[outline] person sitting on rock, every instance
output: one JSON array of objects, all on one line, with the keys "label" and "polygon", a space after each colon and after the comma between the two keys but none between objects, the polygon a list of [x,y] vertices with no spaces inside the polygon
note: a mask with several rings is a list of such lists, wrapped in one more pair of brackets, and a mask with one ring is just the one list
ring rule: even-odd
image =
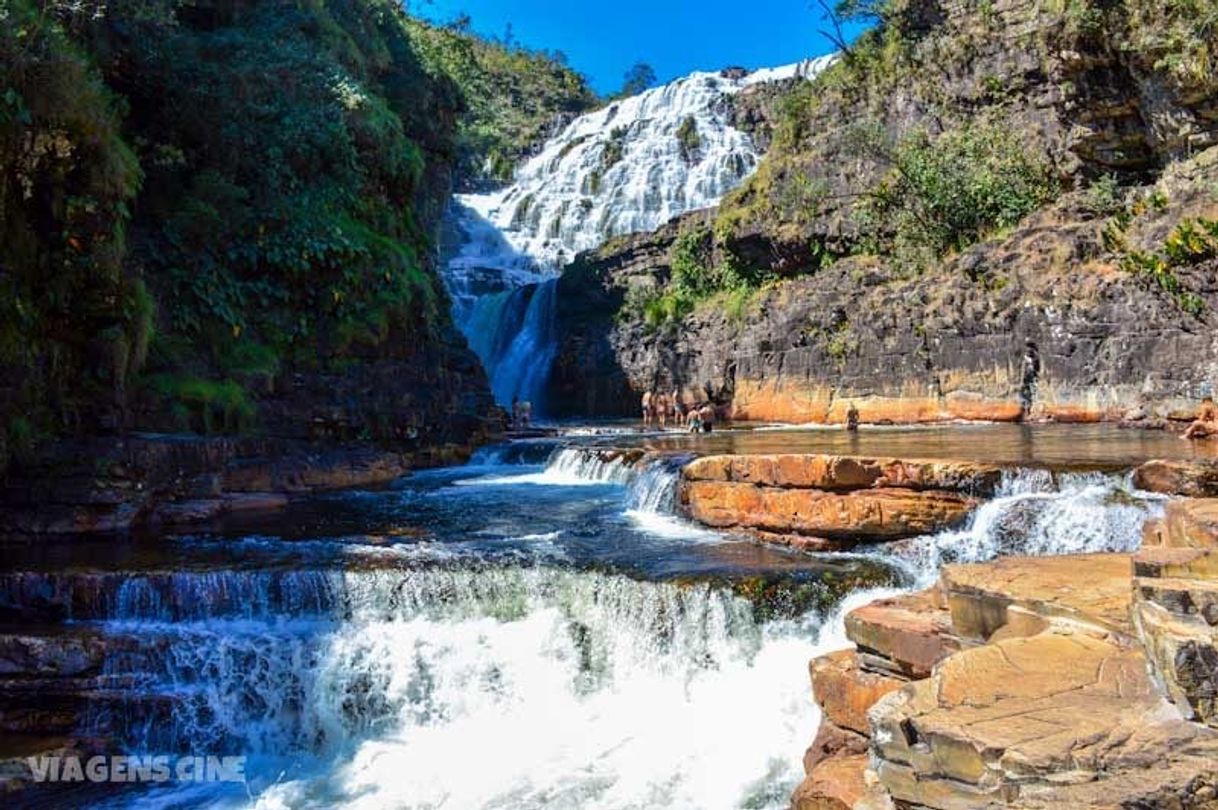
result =
[{"label": "person sitting on rock", "polygon": [[1196,419],[1185,432],[1184,437],[1191,440],[1209,438],[1218,436],[1218,409],[1212,397],[1207,396],[1203,399]]},{"label": "person sitting on rock", "polygon": [[647,427],[651,425],[653,404],[653,392],[649,389],[643,393],[641,403],[644,426]]},{"label": "person sitting on rock", "polygon": [[846,430],[850,432],[857,432],[859,428],[859,423],[860,417],[859,412],[852,401],[846,415]]},{"label": "person sitting on rock", "polygon": [[702,431],[702,426],[700,406],[696,404],[690,409],[687,418],[687,425],[690,433],[698,433]]},{"label": "person sitting on rock", "polygon": [[712,432],[715,419],[715,409],[713,405],[708,402],[699,409],[701,422],[701,428],[704,433],[708,433]]}]

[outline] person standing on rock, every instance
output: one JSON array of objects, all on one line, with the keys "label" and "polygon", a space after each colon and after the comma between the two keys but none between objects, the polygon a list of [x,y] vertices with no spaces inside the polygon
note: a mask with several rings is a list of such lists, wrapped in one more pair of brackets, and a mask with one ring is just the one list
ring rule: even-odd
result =
[{"label": "person standing on rock", "polygon": [[680,393],[678,388],[674,388],[672,392],[670,405],[671,409],[671,415],[675,425],[679,426],[684,423],[685,409],[680,397]]},{"label": "person standing on rock", "polygon": [[853,402],[850,402],[846,417],[846,430],[850,432],[857,432],[859,428],[859,412]]},{"label": "person standing on rock", "polygon": [[644,426],[648,428],[651,424],[653,409],[653,392],[649,389],[643,393],[641,403]]},{"label": "person standing on rock", "polygon": [[663,392],[656,394],[654,401],[654,410],[658,418],[659,425],[662,429],[666,428],[669,410],[669,404],[666,396]]},{"label": "person standing on rock", "polygon": [[701,426],[702,432],[707,433],[712,432],[715,420],[715,409],[712,403],[707,402],[699,410],[699,414],[701,422]]},{"label": "person standing on rock", "polygon": [[1041,367],[1038,345],[1031,339],[1027,339],[1025,343],[1025,351],[1023,359],[1021,385],[1020,390],[1021,420],[1028,418],[1031,412]]}]

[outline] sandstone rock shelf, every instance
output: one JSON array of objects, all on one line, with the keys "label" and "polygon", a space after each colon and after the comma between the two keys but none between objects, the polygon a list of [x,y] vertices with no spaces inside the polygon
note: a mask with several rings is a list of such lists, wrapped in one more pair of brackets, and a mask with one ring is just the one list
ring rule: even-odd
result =
[{"label": "sandstone rock shelf", "polygon": [[898,808],[1212,808],[1218,805],[1218,579],[1218,534],[1208,520],[1215,501],[1171,501],[1164,520],[1146,532],[1156,543],[1134,554],[1096,554],[1035,558],[1001,558],[990,563],[944,566],[938,584],[930,590],[881,600],[849,613],[846,634],[858,647],[821,656],[810,664],[813,695],[822,708],[821,728],[804,758],[808,777],[791,799],[796,810]]},{"label": "sandstone rock shelf", "polygon": [[812,454],[713,456],[697,459],[683,469],[680,501],[687,515],[706,526],[722,529],[738,529],[772,542],[783,542],[808,548],[847,548],[859,542],[897,539],[931,533],[962,523],[983,497],[993,494],[1001,478],[1001,469],[993,465],[953,461],[912,461]]}]

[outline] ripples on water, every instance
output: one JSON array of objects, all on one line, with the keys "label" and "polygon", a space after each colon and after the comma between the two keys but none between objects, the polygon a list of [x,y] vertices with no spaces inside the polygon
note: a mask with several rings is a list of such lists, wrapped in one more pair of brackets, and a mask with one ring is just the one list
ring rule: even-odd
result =
[{"label": "ripples on water", "polygon": [[[30,575],[6,584],[67,599],[77,626],[98,627],[116,643],[103,680],[116,688],[94,704],[88,721],[99,729],[119,727],[130,750],[248,753],[251,785],[150,789],[136,797],[152,807],[174,802],[258,807],[456,807],[467,808],[783,807],[802,774],[798,758],[819,724],[807,685],[806,661],[819,652],[845,646],[841,617],[846,610],[900,587],[926,586],[941,562],[989,559],[998,554],[1126,550],[1136,545],[1141,521],[1161,508],[1158,499],[1132,490],[1125,476],[1024,470],[1009,473],[999,494],[961,530],[875,547],[865,554],[806,556],[758,546],[691,526],[672,512],[679,459],[632,464],[537,441],[484,450],[468,467],[420,473],[393,490],[322,498],[320,513],[302,513],[300,537],[245,533],[193,536],[163,542],[183,554],[197,554],[196,570]],[[326,533],[365,520],[382,530],[405,517],[422,521],[417,531],[381,539]]]}]

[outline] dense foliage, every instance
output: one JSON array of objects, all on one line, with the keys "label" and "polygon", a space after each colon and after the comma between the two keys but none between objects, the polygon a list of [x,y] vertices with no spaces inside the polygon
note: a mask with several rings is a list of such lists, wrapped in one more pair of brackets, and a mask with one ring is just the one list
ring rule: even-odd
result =
[{"label": "dense foliage", "polygon": [[999,230],[1011,227],[1059,193],[1060,186],[1047,161],[1026,149],[1011,131],[994,122],[975,121],[933,137],[924,131],[913,132],[895,144],[884,143],[883,136],[862,134],[863,148],[889,168],[888,174],[872,189],[861,212],[868,233],[883,235],[889,249],[900,258],[928,261],[948,251],[961,249]]},{"label": "dense foliage", "polygon": [[583,113],[597,102],[584,77],[567,66],[563,54],[529,50],[514,44],[490,42],[471,35],[461,21],[441,28],[412,19],[411,34],[428,66],[454,80],[469,111],[459,122],[458,149],[459,155],[458,175],[466,187],[485,182],[499,183],[508,181],[520,159],[540,147],[558,115]]},{"label": "dense foliage", "polygon": [[[0,0],[0,413],[0,463],[40,435],[127,428],[242,430],[256,419],[257,400],[293,373],[342,369],[374,359],[404,358],[440,341],[449,319],[430,261],[430,242],[458,156],[469,162],[484,148],[509,159],[537,134],[551,103],[579,108],[589,100],[581,79],[546,58],[426,28],[411,21],[396,0],[213,0],[56,2],[52,0]],[[483,74],[462,72],[472,50]],[[551,85],[564,102],[532,97]],[[502,115],[528,94],[518,120]],[[477,98],[470,115],[462,119],[463,105]]]}]

